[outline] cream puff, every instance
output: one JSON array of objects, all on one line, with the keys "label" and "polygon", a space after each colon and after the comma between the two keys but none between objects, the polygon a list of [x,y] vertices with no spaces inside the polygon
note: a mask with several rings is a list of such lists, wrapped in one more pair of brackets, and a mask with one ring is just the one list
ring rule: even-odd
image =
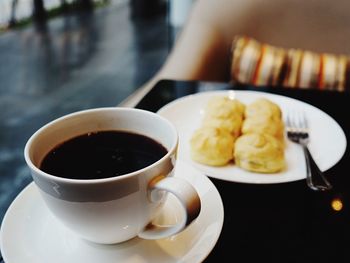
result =
[{"label": "cream puff", "polygon": [[258,118],[263,115],[265,119],[273,119],[271,120],[278,119],[278,120],[282,119],[282,112],[279,106],[275,103],[268,99],[264,98],[260,98],[249,104],[247,105],[245,109],[245,117],[246,119],[251,118]]},{"label": "cream puff", "polygon": [[215,96],[209,100],[205,110],[205,114],[208,116],[216,118],[222,118],[220,119],[230,118],[233,116],[237,115],[239,116],[243,116],[245,110],[245,106],[243,103],[236,99],[230,99],[229,97],[225,96]]},{"label": "cream puff", "polygon": [[277,138],[282,141],[283,141],[284,135],[284,124],[282,120],[280,119],[274,119],[270,117],[262,115],[260,116],[251,117],[246,119],[245,120],[242,126],[242,134],[255,133],[259,133],[268,134]]},{"label": "cream puff", "polygon": [[207,126],[209,127],[202,127],[196,130],[193,134],[190,140],[190,148],[191,158],[195,161],[204,164],[212,166],[221,166],[225,165],[231,161],[233,157],[234,138],[231,133],[224,129],[217,128]]},{"label": "cream puff", "polygon": [[243,122],[245,107],[245,105],[239,101],[235,99],[230,99],[229,97],[221,96],[217,96],[210,99],[207,105],[204,117],[202,122],[202,126],[208,126],[228,130],[234,137],[238,137],[241,132],[241,127]]},{"label": "cream puff", "polygon": [[284,149],[283,145],[279,140],[274,137],[267,134],[252,133],[248,134],[241,135],[235,142],[234,149],[234,159],[237,166],[243,169],[254,172],[263,173],[275,173],[280,171],[284,169],[286,164],[285,162]]}]

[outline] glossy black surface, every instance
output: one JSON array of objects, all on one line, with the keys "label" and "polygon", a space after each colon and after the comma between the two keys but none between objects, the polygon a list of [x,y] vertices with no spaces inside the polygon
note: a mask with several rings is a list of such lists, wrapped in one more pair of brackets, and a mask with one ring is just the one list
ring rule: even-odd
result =
[{"label": "glossy black surface", "polygon": [[[316,192],[309,189],[306,184],[305,180],[287,183],[264,185],[247,184],[223,181],[214,178],[210,178],[220,192],[224,206],[224,225],[219,240],[205,262],[350,262],[350,178],[349,165],[350,161],[349,148],[347,148],[343,158],[333,167],[325,173],[335,188],[328,192]],[[278,88],[243,86],[220,83],[186,82],[162,80],[136,107],[156,111],[165,104],[179,97],[203,91],[228,89],[255,90],[279,94],[298,99],[320,108],[334,118],[342,127],[349,142],[350,134],[349,109],[350,101],[349,93],[341,93],[325,91]],[[338,212],[331,207],[333,202],[341,202],[343,208]]]}]

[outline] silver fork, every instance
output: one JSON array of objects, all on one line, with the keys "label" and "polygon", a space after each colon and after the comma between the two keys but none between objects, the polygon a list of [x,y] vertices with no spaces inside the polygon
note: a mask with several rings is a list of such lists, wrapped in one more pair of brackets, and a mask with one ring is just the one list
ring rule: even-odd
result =
[{"label": "silver fork", "polygon": [[312,189],[318,191],[324,191],[332,189],[332,185],[330,183],[319,168],[313,158],[308,148],[309,139],[308,122],[304,114],[299,112],[292,114],[289,113],[286,118],[286,128],[287,136],[291,141],[301,145],[305,156],[306,166],[306,177],[307,185]]}]

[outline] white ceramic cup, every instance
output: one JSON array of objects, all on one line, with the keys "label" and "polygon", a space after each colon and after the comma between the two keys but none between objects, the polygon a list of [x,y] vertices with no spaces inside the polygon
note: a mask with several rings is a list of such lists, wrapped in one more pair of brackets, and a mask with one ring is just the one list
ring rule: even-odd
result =
[{"label": "white ceramic cup", "polygon": [[[122,242],[137,236],[146,239],[158,239],[171,236],[183,230],[199,215],[201,206],[198,194],[192,185],[185,180],[173,176],[178,142],[178,135],[176,129],[169,121],[157,114],[139,109],[111,107],[86,110],[64,116],[45,125],[32,135],[26,144],[24,152],[26,162],[31,171],[32,176],[48,208],[63,224],[83,238],[93,242],[104,244],[112,244]],[[147,136],[162,144],[168,150],[167,154],[159,160],[145,168],[123,175],[110,178],[98,179],[68,179],[51,175],[40,170],[40,164],[47,153],[59,144],[69,139],[86,133],[105,130],[116,130],[129,131]],[[166,198],[168,192],[172,193],[179,201],[183,210],[183,217],[173,225],[164,225],[160,226],[152,223],[159,215]]]}]

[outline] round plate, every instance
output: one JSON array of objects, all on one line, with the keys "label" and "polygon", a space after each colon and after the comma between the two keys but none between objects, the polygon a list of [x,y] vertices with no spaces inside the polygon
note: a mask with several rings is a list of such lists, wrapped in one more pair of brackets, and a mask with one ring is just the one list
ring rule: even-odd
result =
[{"label": "round plate", "polygon": [[270,174],[266,174],[254,173],[243,170],[233,164],[221,167],[215,167],[203,165],[192,161],[190,155],[190,146],[189,141],[195,129],[199,128],[204,114],[204,110],[210,98],[214,96],[227,96],[237,99],[246,104],[248,104],[259,98],[263,97],[272,101],[279,105],[284,115],[289,111],[294,110],[299,110],[304,112],[308,120],[310,131],[310,141],[309,148],[316,162],[322,171],[329,169],[339,161],[345,152],[347,143],[345,135],[338,123],[327,114],[319,109],[311,105],[301,101],[284,96],[254,91],[214,91],[198,93],[193,95],[185,96],[170,103],[161,108],[158,113],[172,122],[178,129],[180,140],[178,157],[186,162],[191,164],[199,169],[208,176],[228,181],[261,184],[267,184],[289,182],[299,180],[306,178],[306,172],[304,155],[300,146],[287,140],[285,153],[287,165],[286,169],[280,173]]},{"label": "round plate", "polygon": [[[208,178],[189,165],[179,161],[176,167],[175,176],[188,180],[197,190],[201,198],[202,208],[199,217],[184,231],[169,238],[157,240],[146,240],[135,238],[129,241],[115,245],[99,245],[80,239],[59,223],[47,209],[34,183],[26,187],[13,202],[6,213],[2,223],[0,241],[2,255],[6,263],[24,262],[29,263],[92,263],[101,262],[105,263],[126,262],[131,263],[148,262],[152,263],[179,262],[189,263],[202,262],[208,255],[218,240],[223,224],[224,214],[222,200],[216,188]],[[165,204],[164,212],[161,216],[162,220],[169,221],[175,221],[180,209],[176,199],[170,194]]]}]

